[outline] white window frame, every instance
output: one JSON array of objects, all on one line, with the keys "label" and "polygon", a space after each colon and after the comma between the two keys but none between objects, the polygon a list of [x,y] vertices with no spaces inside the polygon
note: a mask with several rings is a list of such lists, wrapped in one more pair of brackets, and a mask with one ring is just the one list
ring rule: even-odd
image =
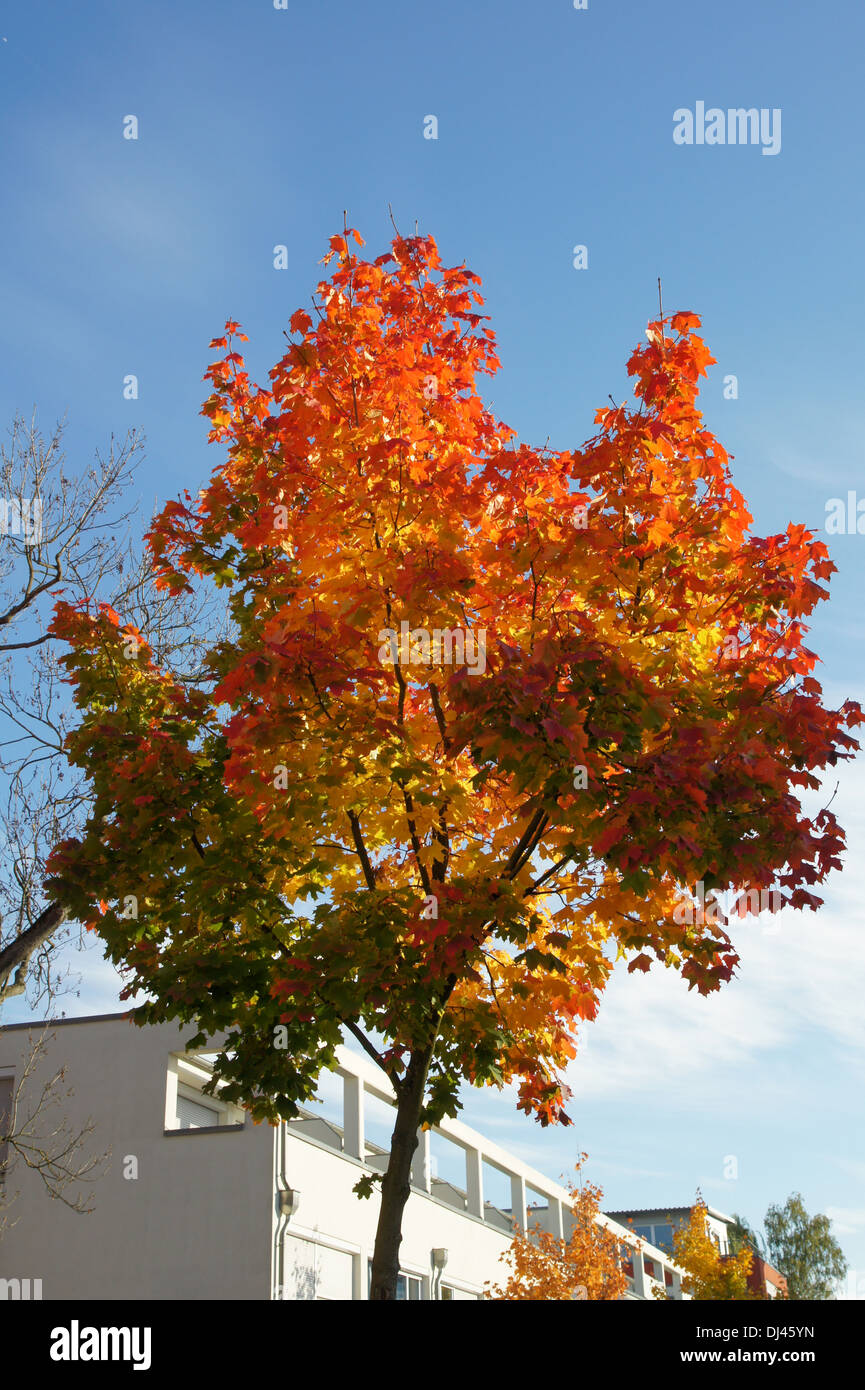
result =
[{"label": "white window frame", "polygon": [[[362,1266],[363,1252],[361,1246],[330,1236],[323,1236],[319,1231],[293,1225],[282,1232],[278,1254],[280,1272],[284,1279],[284,1243],[287,1236],[306,1243],[315,1251],[322,1249],[350,1256],[352,1263],[352,1301],[356,1301],[360,1295],[360,1273]],[[271,1301],[285,1301],[285,1284],[272,1286]]]},{"label": "white window frame", "polygon": [[[404,1301],[431,1301],[431,1288],[430,1277],[417,1267],[410,1268],[401,1264],[399,1268],[398,1277],[414,1280],[420,1285],[420,1300],[411,1300],[407,1299]],[[371,1255],[367,1256],[367,1301],[370,1292],[373,1259]],[[408,1294],[408,1283],[406,1283],[406,1291]]]},{"label": "white window frame", "polygon": [[[440,1301],[483,1301],[483,1293],[474,1288],[453,1280],[446,1280],[439,1286],[439,1297]],[[444,1294],[445,1289],[451,1294],[459,1293],[465,1296],[462,1300],[457,1300],[453,1298],[445,1299]]]},{"label": "white window frame", "polygon": [[[203,1092],[203,1085],[212,1078],[212,1070],[192,1054],[171,1054],[168,1061],[164,1123],[165,1132],[199,1133],[208,1129],[235,1129],[245,1124],[245,1112],[233,1103],[221,1100],[218,1092],[214,1095]],[[201,1127],[183,1127],[178,1123],[177,1105],[179,1097],[198,1103],[216,1111],[218,1118],[213,1126]]]}]

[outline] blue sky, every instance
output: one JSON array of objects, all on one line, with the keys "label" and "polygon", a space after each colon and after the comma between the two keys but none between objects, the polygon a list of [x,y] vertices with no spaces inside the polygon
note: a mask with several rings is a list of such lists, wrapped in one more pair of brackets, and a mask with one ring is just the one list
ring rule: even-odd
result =
[{"label": "blue sky", "polygon": [[[734,475],[764,535],[797,520],[822,530],[828,498],[865,493],[862,464],[861,339],[863,206],[861,72],[865,11],[851,0],[813,5],[737,0],[718,6],[593,0],[580,12],[567,0],[477,0],[408,6],[390,0],[274,8],[270,0],[56,6],[33,0],[0,20],[0,158],[7,213],[0,223],[4,344],[0,420],[36,405],[44,427],[66,413],[69,462],[83,468],[96,448],[134,424],[148,436],[140,493],[147,508],[184,486],[195,489],[218,460],[199,413],[209,341],[234,316],[250,336],[248,363],[261,380],[282,351],[289,313],[309,301],[329,235],[341,227],[344,207],[376,256],[391,238],[388,203],[401,230],[433,233],[446,263],[467,262],[481,277],[504,368],[487,389],[495,411],[529,441],[573,448],[592,433],[594,409],[626,393],[625,362],[656,306],[659,274],[666,308],[698,311],[716,359],[702,397],[708,423],[734,457]],[[616,979],[574,1071],[576,1129],[551,1134],[516,1116],[509,1097],[472,1096],[466,1116],[554,1176],[585,1148],[611,1208],[688,1202],[699,1182],[709,1202],[759,1220],[769,1202],[800,1188],[810,1209],[829,1210],[865,1296],[865,1133],[860,1110],[865,1052],[861,934],[865,885],[865,764],[842,770],[835,806],[851,834],[848,869],[832,883],[821,915],[791,914],[773,934],[754,924],[741,933],[743,968],[721,999],[700,1000],[668,976]],[[811,633],[830,700],[862,696],[862,537],[828,538],[839,572]],[[676,146],[672,112],[696,105],[781,109],[782,150],[766,157],[759,146]],[[83,979],[76,1013],[115,1007],[116,990],[93,949],[74,961]],[[138,116],[139,140],[122,139],[123,117]],[[123,377],[139,377],[139,400],[123,400]],[[739,399],[724,400],[723,377],[737,375]],[[274,245],[288,246],[288,269],[273,269]],[[588,246],[588,269],[572,267],[574,245]],[[438,118],[438,139],[423,139],[425,116]],[[722,1178],[729,1155],[738,1158],[738,1179]]]}]

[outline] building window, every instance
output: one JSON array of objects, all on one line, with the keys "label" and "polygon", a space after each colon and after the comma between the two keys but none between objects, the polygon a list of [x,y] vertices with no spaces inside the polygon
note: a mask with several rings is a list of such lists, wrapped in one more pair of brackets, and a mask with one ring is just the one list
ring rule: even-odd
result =
[{"label": "building window", "polygon": [[214,1095],[206,1093],[204,1088],[212,1078],[212,1069],[192,1055],[171,1057],[167,1071],[164,1134],[188,1133],[192,1131],[219,1129],[236,1131],[244,1128],[245,1115],[243,1109],[223,1099],[219,1091]]},{"label": "building window", "polygon": [[355,1256],[350,1252],[295,1236],[285,1234],[281,1253],[281,1283],[277,1286],[274,1297],[281,1301],[351,1301],[354,1296]]},{"label": "building window", "polygon": [[666,1224],[654,1225],[654,1238],[652,1243],[658,1248],[669,1254],[672,1250],[673,1234],[672,1225]]},{"label": "building window", "polygon": [[176,1116],[178,1129],[190,1129],[212,1127],[218,1126],[223,1123],[219,1107],[207,1105],[202,1099],[189,1097],[178,1088],[177,1107]]},{"label": "building window", "polygon": [[[423,1300],[423,1281],[421,1277],[400,1272],[397,1279],[396,1298],[402,1301],[418,1301]],[[371,1258],[368,1262],[368,1295],[371,1289],[372,1269]]]}]

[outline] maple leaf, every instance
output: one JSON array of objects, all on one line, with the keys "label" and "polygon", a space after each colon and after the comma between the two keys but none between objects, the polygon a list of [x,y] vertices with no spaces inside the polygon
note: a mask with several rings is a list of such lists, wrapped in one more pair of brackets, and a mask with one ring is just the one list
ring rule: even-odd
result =
[{"label": "maple leaf", "polygon": [[649,972],[652,962],[650,957],[646,953],[641,953],[630,961],[627,968],[629,973],[638,970],[642,972]]}]

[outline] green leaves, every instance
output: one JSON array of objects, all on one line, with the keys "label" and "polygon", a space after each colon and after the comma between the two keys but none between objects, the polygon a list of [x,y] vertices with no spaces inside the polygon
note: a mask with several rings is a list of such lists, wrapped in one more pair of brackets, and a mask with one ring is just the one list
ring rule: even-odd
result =
[{"label": "green leaves", "polygon": [[541,969],[565,975],[568,971],[567,963],[554,954],[533,947],[520,953],[515,958],[517,962],[524,962],[530,972]]},{"label": "green leaves", "polygon": [[371,1197],[375,1191],[376,1185],[380,1185],[383,1175],[378,1173],[370,1173],[363,1175],[353,1187],[352,1190],[360,1199],[367,1199]]}]

